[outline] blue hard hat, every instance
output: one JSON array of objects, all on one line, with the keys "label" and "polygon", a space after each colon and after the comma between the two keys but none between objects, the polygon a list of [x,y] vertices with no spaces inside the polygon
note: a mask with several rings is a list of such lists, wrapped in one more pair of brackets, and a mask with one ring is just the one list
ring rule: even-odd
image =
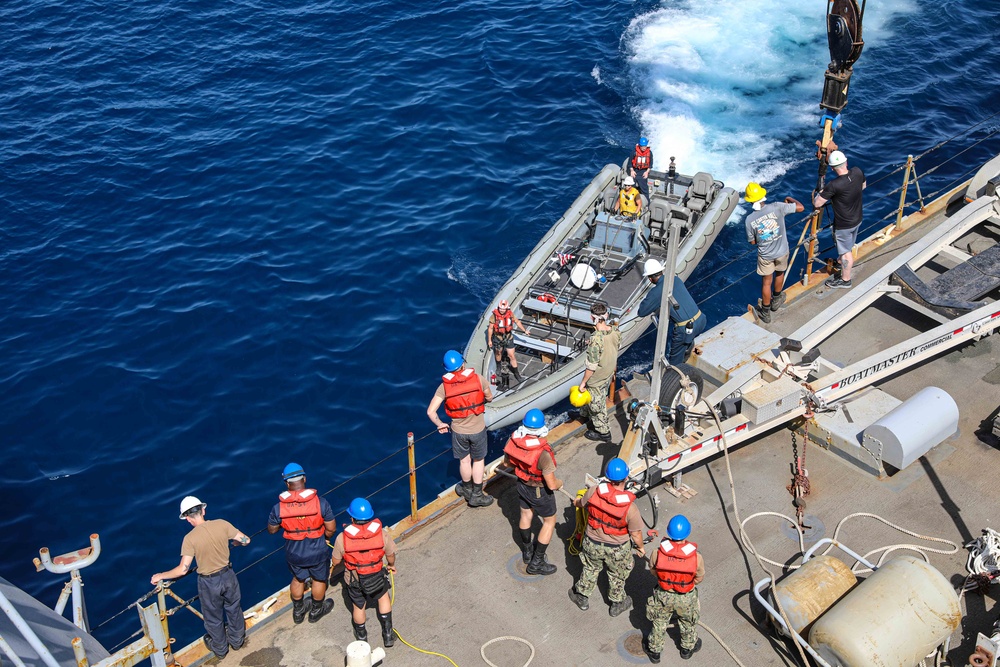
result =
[{"label": "blue hard hat", "polygon": [[366,521],[371,519],[375,516],[371,505],[365,498],[355,498],[349,505],[348,513],[353,519]]},{"label": "blue hard hat", "polygon": [[523,426],[530,429],[542,429],[545,425],[545,420],[543,412],[539,409],[535,408],[528,411],[523,420]]},{"label": "blue hard hat", "polygon": [[283,480],[287,480],[295,477],[304,476],[305,474],[304,470],[301,465],[294,463],[288,463],[283,470],[282,475]]},{"label": "blue hard hat", "polygon": [[620,458],[618,457],[611,459],[607,465],[606,474],[607,479],[613,482],[619,482],[625,480],[629,474],[629,468],[626,462]]},{"label": "blue hard hat", "polygon": [[691,534],[691,525],[688,519],[682,515],[676,515],[670,519],[667,528],[667,534],[669,539],[677,541],[686,539]]},{"label": "blue hard hat", "polygon": [[640,147],[644,147],[648,146],[649,142],[648,138],[644,137],[640,137],[639,141],[639,145]]},{"label": "blue hard hat", "polygon": [[458,370],[463,365],[464,361],[463,357],[458,351],[452,350],[448,350],[443,357],[443,363],[447,372],[452,372]]}]

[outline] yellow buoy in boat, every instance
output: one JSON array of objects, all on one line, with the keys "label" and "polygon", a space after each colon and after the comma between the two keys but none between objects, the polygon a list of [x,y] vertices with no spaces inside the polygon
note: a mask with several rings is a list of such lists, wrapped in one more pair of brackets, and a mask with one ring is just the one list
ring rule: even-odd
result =
[{"label": "yellow buoy in boat", "polygon": [[591,395],[588,389],[582,392],[581,392],[578,385],[575,385],[571,387],[569,398],[571,404],[575,407],[581,407],[591,402]]}]

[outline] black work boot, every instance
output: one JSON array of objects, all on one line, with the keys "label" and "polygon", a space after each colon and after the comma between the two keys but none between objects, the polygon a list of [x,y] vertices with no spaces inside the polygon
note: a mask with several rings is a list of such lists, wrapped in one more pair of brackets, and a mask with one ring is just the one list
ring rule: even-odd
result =
[{"label": "black work boot", "polygon": [[320,600],[312,599],[312,607],[309,613],[308,619],[310,623],[314,623],[318,621],[332,610],[334,606],[334,599],[328,599]]},{"label": "black work boot", "polygon": [[305,617],[307,611],[304,603],[304,599],[299,599],[297,600],[293,599],[293,621],[296,625],[302,623]]},{"label": "black work boot", "polygon": [[611,433],[601,433],[593,429],[588,429],[585,434],[586,438],[593,441],[604,442],[612,442],[612,437]]},{"label": "black work boot", "polygon": [[632,608],[632,602],[631,598],[627,597],[623,600],[618,602],[613,602],[610,607],[609,613],[611,617],[616,617],[622,613]]},{"label": "black work boot", "polygon": [[583,611],[589,610],[589,601],[588,597],[576,592],[574,587],[569,588],[569,596],[576,606]]},{"label": "black work boot", "polygon": [[522,382],[522,376],[520,375],[518,367],[514,366],[513,365],[511,369],[512,371],[515,379],[518,383]]},{"label": "black work boot", "polygon": [[495,500],[494,497],[484,492],[482,483],[473,483],[471,495],[468,500],[468,505],[471,507],[485,507],[493,504]]},{"label": "black work boot", "polygon": [[472,482],[470,481],[466,482],[462,480],[455,488],[456,494],[467,501],[469,500],[472,494]]},{"label": "black work boot", "polygon": [[525,564],[528,564],[532,559],[534,552],[534,548],[532,541],[530,529],[526,530],[521,529],[520,531],[521,541],[522,559]]},{"label": "black work boot", "polygon": [[391,611],[385,614],[377,613],[377,616],[382,628],[382,634],[383,644],[385,648],[390,648],[394,645],[395,641],[392,623],[392,613]]},{"label": "black work boot", "polygon": [[647,637],[643,639],[643,646],[651,663],[655,664],[659,664],[661,658],[659,652],[652,651],[649,647],[649,638]]},{"label": "black work boot", "polygon": [[359,641],[363,641],[367,642],[368,638],[366,626],[364,623],[359,624],[352,621],[354,635],[355,639]]},{"label": "black work boot", "polygon": [[758,299],[757,304],[754,308],[754,314],[759,320],[765,323],[771,323],[771,304],[763,305],[762,299]]},{"label": "black work boot", "polygon": [[693,654],[699,651],[702,646],[702,640],[699,638],[691,649],[681,649],[680,653],[680,657],[686,660],[692,657]]},{"label": "black work boot", "polygon": [[772,301],[770,305],[771,311],[777,311],[784,303],[786,299],[784,292],[780,292],[772,295]]},{"label": "black work boot", "polygon": [[526,573],[530,575],[547,575],[554,574],[558,570],[557,566],[547,562],[545,553],[548,546],[547,544],[540,544],[536,542],[532,557],[526,568]]}]

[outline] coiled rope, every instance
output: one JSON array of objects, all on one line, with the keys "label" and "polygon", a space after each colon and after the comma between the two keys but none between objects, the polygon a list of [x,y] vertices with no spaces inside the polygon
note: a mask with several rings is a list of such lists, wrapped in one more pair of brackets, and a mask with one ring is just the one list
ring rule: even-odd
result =
[{"label": "coiled rope", "polygon": [[490,640],[482,645],[480,653],[482,658],[489,667],[500,667],[489,660],[486,656],[485,652],[487,647],[495,643],[503,641],[516,641],[524,644],[528,646],[530,650],[530,654],[528,659],[522,667],[528,667],[531,663],[535,656],[535,648],[528,640],[515,636],[502,636]]}]

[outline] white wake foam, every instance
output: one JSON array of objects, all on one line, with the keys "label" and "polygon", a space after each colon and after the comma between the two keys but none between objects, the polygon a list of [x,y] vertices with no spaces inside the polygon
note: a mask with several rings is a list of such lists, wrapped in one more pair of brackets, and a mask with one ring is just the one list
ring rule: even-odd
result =
[{"label": "white wake foam", "polygon": [[[666,168],[670,156],[676,156],[679,170],[686,173],[704,169],[739,190],[749,181],[771,182],[808,157],[820,114],[818,106],[828,55],[825,31],[824,1],[764,0],[737,2],[730,0],[695,0],[676,2],[668,0],[661,8],[635,18],[626,31],[624,42],[638,99],[633,112],[653,145],[657,168]],[[882,0],[868,4],[863,28],[867,52],[891,35],[890,18],[914,10],[914,0]]]}]

